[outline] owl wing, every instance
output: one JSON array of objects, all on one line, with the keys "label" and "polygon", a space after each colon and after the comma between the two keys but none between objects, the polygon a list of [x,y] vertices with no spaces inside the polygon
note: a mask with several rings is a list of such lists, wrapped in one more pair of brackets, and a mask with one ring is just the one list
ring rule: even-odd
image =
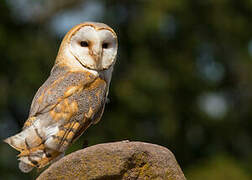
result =
[{"label": "owl wing", "polygon": [[64,69],[55,68],[48,79],[41,87],[36,94],[32,103],[29,117],[24,126],[25,129],[36,123],[38,134],[45,143],[45,147],[62,152],[87,129],[90,125],[99,120],[103,111],[105,104],[107,85],[104,80],[88,72],[71,72]]},{"label": "owl wing", "polygon": [[92,124],[96,123],[101,116],[105,105],[107,86],[106,82],[102,79],[98,77],[88,86],[86,86],[82,89],[80,91],[76,92],[60,103],[49,113],[55,114],[57,117],[57,112],[64,115],[65,117],[66,111],[58,111],[62,106],[66,106],[66,104],[69,104],[69,111],[72,118],[66,117],[59,127],[59,131],[48,140],[47,146],[58,150],[61,152],[65,151],[68,146],[74,141]]},{"label": "owl wing", "polygon": [[30,110],[29,117],[35,116],[49,111],[54,107],[61,101],[69,96],[74,93],[74,88],[77,88],[76,89],[81,86],[87,85],[94,81],[97,77],[92,74],[88,72],[82,73],[84,72],[73,72],[69,71],[66,67],[61,66],[57,66],[52,69],[51,74],[49,77],[45,82],[39,89],[35,95],[32,102]]},{"label": "owl wing", "polygon": [[29,171],[35,166],[40,168],[45,166],[54,159],[60,156],[72,142],[78,138],[90,125],[98,121],[103,111],[107,92],[107,84],[103,79],[88,72],[71,72],[68,70],[55,68],[48,79],[37,92],[33,100],[28,120],[24,124],[23,130],[19,133],[4,140],[7,143],[20,152],[18,156],[20,161],[20,169],[25,172]]}]

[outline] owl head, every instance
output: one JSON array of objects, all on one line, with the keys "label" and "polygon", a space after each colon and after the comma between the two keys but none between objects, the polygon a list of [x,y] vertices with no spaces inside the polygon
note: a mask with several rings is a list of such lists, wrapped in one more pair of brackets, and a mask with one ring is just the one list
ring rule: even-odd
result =
[{"label": "owl head", "polygon": [[84,67],[93,70],[105,70],[110,68],[115,62],[117,51],[118,45],[116,33],[108,26],[102,23],[86,22],[74,27],[66,34],[61,44],[57,59],[56,58],[56,63],[60,63],[62,60],[68,63],[76,64],[75,60]]}]

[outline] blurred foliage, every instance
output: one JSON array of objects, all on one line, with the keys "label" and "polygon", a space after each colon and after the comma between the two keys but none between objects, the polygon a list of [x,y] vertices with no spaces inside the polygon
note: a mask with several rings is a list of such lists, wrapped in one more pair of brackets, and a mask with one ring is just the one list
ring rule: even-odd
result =
[{"label": "blurred foliage", "polygon": [[188,180],[203,180],[201,179],[207,180],[219,179],[218,180],[224,179],[235,180],[239,179],[243,180],[247,180],[251,179],[251,177],[247,172],[243,170],[241,165],[238,162],[231,158],[225,155],[220,155],[216,156],[211,159],[203,160],[206,162],[200,162],[202,163],[192,165],[192,167],[187,170],[188,172],[187,176]]},{"label": "blurred foliage", "polygon": [[[126,1],[110,0],[106,1],[92,0],[40,0],[36,1],[28,0],[3,0],[0,6],[0,60],[0,138],[3,139],[19,131],[28,115],[30,103],[37,90],[49,75],[52,66],[59,46],[64,34],[70,27],[83,21],[98,21],[103,22],[113,27],[118,34],[119,40],[119,47],[118,60],[115,68],[109,95],[110,102],[106,107],[104,115],[100,123],[88,129],[86,133],[69,149],[68,153],[81,148],[84,140],[88,139],[90,145],[104,142],[117,141],[125,139],[143,141],[160,144],[171,149],[189,179],[252,179],[252,172],[252,82],[252,26],[251,22],[252,12],[252,2],[248,0],[241,1],[229,0],[188,0],[166,1],[168,0]],[[0,144],[0,168],[1,176],[5,179],[31,178],[37,175],[36,171],[30,174],[23,174],[18,170],[15,156],[17,152],[4,144]]]}]

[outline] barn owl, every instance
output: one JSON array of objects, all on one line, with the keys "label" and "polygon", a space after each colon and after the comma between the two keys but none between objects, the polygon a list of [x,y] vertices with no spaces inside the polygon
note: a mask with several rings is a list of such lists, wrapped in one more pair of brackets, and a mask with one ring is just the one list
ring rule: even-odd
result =
[{"label": "barn owl", "polygon": [[19,167],[22,172],[30,172],[34,167],[41,168],[63,155],[65,150],[91,125],[98,123],[103,113],[106,99],[107,97],[114,64],[115,64],[118,44],[117,41],[117,36],[113,29],[103,23],[85,22],[74,27],[66,34],[60,46],[56,60],[49,77],[37,92],[32,102],[28,119],[25,123],[21,132],[4,140],[4,141],[20,152],[19,156]]}]

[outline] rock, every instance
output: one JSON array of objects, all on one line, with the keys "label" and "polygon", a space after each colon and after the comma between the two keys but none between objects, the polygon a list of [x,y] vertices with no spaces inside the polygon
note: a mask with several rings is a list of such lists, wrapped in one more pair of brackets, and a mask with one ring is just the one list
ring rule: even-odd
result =
[{"label": "rock", "polygon": [[179,166],[173,154],[166,148],[158,145],[140,142],[135,142],[123,141],[121,142],[108,143],[95,145],[72,153],[66,156],[53,164],[40,175],[36,180],[53,179],[66,179],[105,180],[116,179],[131,180],[140,179],[138,180],[147,179],[145,180],[153,179],[162,180],[160,179],[171,180],[185,180],[184,175]]}]

